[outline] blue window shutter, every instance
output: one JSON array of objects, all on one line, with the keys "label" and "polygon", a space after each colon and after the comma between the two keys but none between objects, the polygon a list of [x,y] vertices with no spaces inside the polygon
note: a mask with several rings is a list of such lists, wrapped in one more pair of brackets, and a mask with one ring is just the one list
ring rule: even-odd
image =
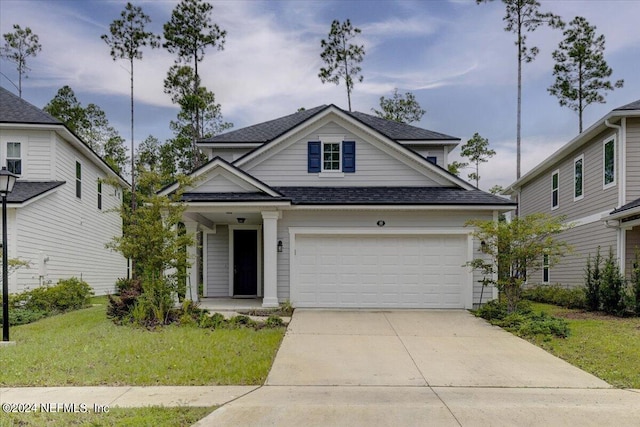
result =
[{"label": "blue window shutter", "polygon": [[308,173],[317,173],[321,172],[321,141],[308,141]]},{"label": "blue window shutter", "polygon": [[343,159],[342,157],[343,171],[345,173],[355,173],[356,169],[355,156],[355,141],[343,141],[342,146],[342,153]]},{"label": "blue window shutter", "polygon": [[433,164],[437,164],[437,157],[435,156],[428,156],[426,157],[427,161],[428,161]]}]

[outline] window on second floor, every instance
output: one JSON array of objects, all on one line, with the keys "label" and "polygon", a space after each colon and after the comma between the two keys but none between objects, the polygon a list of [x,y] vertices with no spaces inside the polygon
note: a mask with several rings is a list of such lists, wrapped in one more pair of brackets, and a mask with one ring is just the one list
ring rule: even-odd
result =
[{"label": "window on second floor", "polygon": [[82,192],[82,167],[80,162],[76,161],[75,165],[76,173],[76,197],[81,200]]},{"label": "window on second floor", "polygon": [[558,208],[559,204],[559,172],[558,170],[552,173],[552,192],[551,196],[552,199],[551,208],[554,209]]},{"label": "window on second floor", "polygon": [[322,171],[341,171],[341,160],[340,143],[322,143],[323,156]]},{"label": "window on second floor", "polygon": [[583,198],[584,192],[584,181],[583,177],[584,163],[584,156],[582,155],[574,160],[574,200],[579,200]]},{"label": "window on second floor", "polygon": [[605,141],[603,148],[603,185],[605,189],[611,186],[615,185],[615,142],[614,138],[609,140]]},{"label": "window on second floor", "polygon": [[102,210],[102,182],[99,180],[97,184],[97,206],[99,210]]},{"label": "window on second floor", "polygon": [[355,141],[339,141],[334,139],[334,141],[308,141],[308,173],[320,173],[319,177],[325,172],[329,175],[337,175],[336,172],[351,173],[355,173],[356,169],[356,145]]},{"label": "window on second floor", "polygon": [[21,175],[22,173],[21,142],[7,142],[6,161],[7,170],[17,175]]}]

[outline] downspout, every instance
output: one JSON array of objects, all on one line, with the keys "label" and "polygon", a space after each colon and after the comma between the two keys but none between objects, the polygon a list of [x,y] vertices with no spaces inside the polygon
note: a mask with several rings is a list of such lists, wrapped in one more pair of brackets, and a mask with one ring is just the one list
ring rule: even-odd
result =
[{"label": "downspout", "polygon": [[[617,135],[618,147],[618,204],[617,209],[626,204],[626,119],[624,116],[619,125],[612,124],[607,117],[604,122],[605,126],[616,130]],[[624,276],[626,268],[626,230],[621,225],[621,221],[618,221],[617,232],[617,260],[620,271]],[[607,220],[604,224],[609,228],[614,228],[609,225]]]}]

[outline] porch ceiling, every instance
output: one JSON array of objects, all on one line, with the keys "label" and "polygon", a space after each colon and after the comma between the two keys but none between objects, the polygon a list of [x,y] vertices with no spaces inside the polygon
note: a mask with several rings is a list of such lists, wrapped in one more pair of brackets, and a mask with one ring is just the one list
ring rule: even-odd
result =
[{"label": "porch ceiling", "polygon": [[204,217],[207,220],[219,225],[223,224],[236,225],[240,224],[237,218],[245,218],[244,225],[250,225],[263,224],[261,212],[236,211],[229,210],[222,212],[205,212],[199,211],[196,216],[194,211],[191,216],[188,210],[184,215],[187,219],[199,222],[198,216]]}]

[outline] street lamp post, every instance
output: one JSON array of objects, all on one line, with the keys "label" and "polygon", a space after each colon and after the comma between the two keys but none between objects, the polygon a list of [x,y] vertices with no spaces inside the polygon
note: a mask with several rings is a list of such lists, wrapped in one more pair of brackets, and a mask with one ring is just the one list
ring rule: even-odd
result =
[{"label": "street lamp post", "polygon": [[0,171],[0,196],[2,199],[2,294],[3,316],[3,341],[9,341],[9,317],[8,286],[8,265],[7,230],[6,197],[12,192],[17,176],[6,169],[6,167],[2,167]]}]

